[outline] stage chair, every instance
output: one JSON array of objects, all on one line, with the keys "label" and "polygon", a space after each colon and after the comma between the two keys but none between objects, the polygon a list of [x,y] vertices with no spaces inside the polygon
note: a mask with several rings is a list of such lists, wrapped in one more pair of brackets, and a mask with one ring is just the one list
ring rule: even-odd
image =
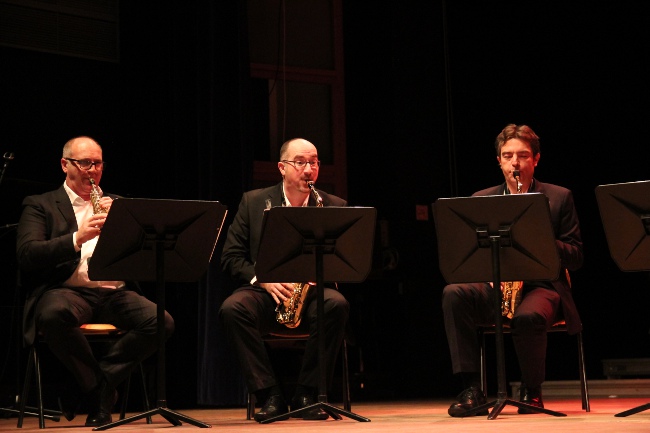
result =
[{"label": "stage chair", "polygon": [[[303,349],[309,335],[298,330],[287,328],[287,333],[270,333],[262,338],[269,346],[284,347],[299,347]],[[351,407],[349,376],[348,365],[347,342],[344,338],[340,352],[342,363],[342,400],[344,410],[351,412]],[[247,420],[253,419],[256,401],[254,393],[247,393]]]},{"label": "stage chair", "polygon": [[[38,341],[30,347],[27,363],[23,388],[18,405],[18,420],[17,427],[22,429],[23,421],[25,416],[38,416],[40,429],[45,429],[45,418],[52,419],[59,422],[59,416],[46,416],[53,413],[59,415],[61,413],[44,409],[43,404],[42,386],[39,354],[38,345],[42,342]],[[82,331],[90,343],[109,343],[114,342],[121,338],[124,333],[123,331],[110,324],[86,324],[81,326]],[[34,373],[36,377],[37,405],[35,414],[26,411],[26,403],[29,396],[29,391],[31,387],[32,377]],[[124,419],[125,417],[130,385],[130,377],[124,385],[124,387],[120,410],[120,419]],[[141,363],[139,367],[142,382],[143,400],[145,410],[149,410],[150,405],[147,393],[144,371]],[[152,424],[151,417],[147,417],[147,423]]]},{"label": "stage chair", "polygon": [[[582,407],[586,412],[590,412],[590,407],[588,387],[586,375],[584,352],[582,332],[576,334],[578,346],[578,365],[580,380]],[[480,347],[480,354],[481,382],[483,392],[487,394],[486,353],[485,350],[485,334],[495,334],[494,326],[483,326],[478,328]],[[566,321],[562,321],[556,322],[548,332],[567,332]],[[503,328],[503,334],[511,333],[509,326],[504,323]]]}]

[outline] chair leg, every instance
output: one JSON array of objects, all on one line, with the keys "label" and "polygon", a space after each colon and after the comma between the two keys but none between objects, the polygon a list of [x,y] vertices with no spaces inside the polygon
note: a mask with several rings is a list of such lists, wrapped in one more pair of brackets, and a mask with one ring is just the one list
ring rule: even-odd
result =
[{"label": "chair leg", "polygon": [[126,410],[130,388],[130,382],[131,380],[130,375],[126,380],[123,391],[124,395],[122,396],[120,408],[120,415],[119,420],[125,419],[126,415]]},{"label": "chair leg", "polygon": [[590,412],[590,406],[588,388],[585,365],[584,349],[582,336],[582,332],[577,333],[578,345],[578,352],[579,370],[581,390],[582,402],[582,407],[586,412]]},{"label": "chair leg", "polygon": [[[120,415],[120,420],[125,419],[126,415],[126,409],[130,392],[131,375],[126,380],[123,392],[123,396],[121,404]],[[143,401],[145,413],[150,410],[150,406],[149,399],[147,393],[146,382],[143,368],[141,362],[138,367],[141,379],[143,396]],[[152,424],[152,420],[151,416],[147,416],[146,419],[147,424]]]},{"label": "chair leg", "polygon": [[486,396],[487,394],[487,376],[486,357],[486,353],[485,332],[481,329],[479,329],[478,333],[480,357],[480,371],[481,389]]},{"label": "chair leg", "polygon": [[29,394],[29,389],[31,382],[32,371],[34,367],[34,347],[32,347],[29,352],[22,391],[19,403],[19,413],[17,425],[17,428],[22,428],[23,424],[24,417],[27,399]]},{"label": "chair leg", "polygon": [[[143,398],[143,402],[145,411],[149,411],[151,408],[147,390],[146,381],[144,370],[141,362],[139,365],[139,370],[141,379]],[[152,424],[152,417],[147,415],[146,420],[147,424]]]},{"label": "chair leg", "polygon": [[37,385],[38,408],[39,420],[39,429],[45,429],[44,414],[43,398],[42,391],[42,384],[40,364],[40,360],[35,346],[33,347],[34,359],[34,363],[36,375]]},{"label": "chair leg", "polygon": [[247,394],[247,418],[245,419],[249,420],[253,419],[254,415],[255,407],[255,395],[249,392]]},{"label": "chair leg", "polygon": [[351,410],[350,387],[349,382],[348,359],[347,344],[344,339],[342,346],[342,380],[343,396],[344,410],[350,412]]},{"label": "chair leg", "polygon": [[33,373],[36,373],[38,415],[39,421],[39,429],[45,429],[45,421],[42,393],[42,385],[39,359],[37,350],[35,345],[33,345],[30,350],[25,374],[25,378],[20,399],[18,420],[17,424],[17,428],[22,428],[25,414],[26,412],[26,404],[29,394]]}]

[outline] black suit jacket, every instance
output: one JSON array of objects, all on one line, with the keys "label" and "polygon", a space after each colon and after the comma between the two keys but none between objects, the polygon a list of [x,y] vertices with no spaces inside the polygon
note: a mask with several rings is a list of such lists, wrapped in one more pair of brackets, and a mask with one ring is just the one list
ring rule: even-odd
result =
[{"label": "black suit jacket", "polygon": [[[76,251],[73,244],[73,234],[78,228],[73,207],[65,190],[62,186],[56,190],[39,195],[27,196],[23,202],[23,209],[17,231],[17,259],[19,270],[19,283],[26,296],[23,320],[23,330],[26,345],[33,343],[36,332],[34,318],[34,312],[37,301],[46,290],[59,287],[72,275],[80,261],[81,253]],[[113,199],[117,196],[110,195]]]},{"label": "black suit jacket", "polygon": [[[579,269],[583,262],[583,248],[578,217],[571,191],[563,187],[535,180],[533,192],[543,193],[548,197],[552,224],[556,240],[556,244],[561,262],[562,267],[571,271]],[[561,295],[563,317],[566,321],[568,333],[574,334],[582,330],[582,324],[575,303],[572,297],[570,284],[565,273],[561,271],[559,279],[551,282],[556,291]],[[504,194],[506,183],[479,191],[472,195],[476,196],[499,195]]]},{"label": "black suit jacket", "polygon": [[[270,207],[282,206],[282,182],[272,187],[254,190],[244,193],[234,220],[228,231],[221,258],[222,268],[242,286],[248,285],[255,275],[254,265],[256,261],[259,248],[264,210]],[[339,197],[317,190],[323,201],[323,206],[346,206],[347,202]],[[316,205],[314,198],[311,194],[308,203],[311,207]]]}]

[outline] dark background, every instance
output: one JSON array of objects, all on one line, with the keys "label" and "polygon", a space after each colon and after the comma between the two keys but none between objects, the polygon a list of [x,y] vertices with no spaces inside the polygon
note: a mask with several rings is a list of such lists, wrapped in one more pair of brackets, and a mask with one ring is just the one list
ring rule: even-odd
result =
[{"label": "dark background", "polygon": [[[438,270],[434,220],[415,220],[415,205],[428,206],[438,198],[469,195],[476,190],[502,182],[493,147],[494,138],[507,123],[529,124],[541,138],[541,159],[535,175],[539,180],[562,185],[573,190],[582,226],[585,255],[584,268],[572,274],[575,298],[583,319],[588,378],[603,378],[602,359],[649,357],[648,273],[622,273],[610,258],[594,194],[597,185],[648,179],[648,57],[650,25],[645,2],[451,2],[409,1],[394,2],[343,1],[349,203],[376,207],[390,247],[400,255],[396,270],[382,269],[382,248],[378,248],[376,268],[365,283],[342,287],[352,304],[352,323],[357,343],[351,349],[355,399],[450,397],[459,392],[451,370],[441,316],[440,295],[444,282]],[[0,226],[17,222],[23,195],[54,189],[64,180],[58,162],[63,144],[74,135],[89,134],[102,144],[107,166],[102,188],[129,197],[217,200],[227,205],[232,219],[241,193],[250,187],[254,145],[248,132],[261,128],[251,123],[246,45],[245,2],[176,2],[165,0],[120,3],[120,63],[111,63],[0,46],[0,153],[15,152],[0,186]],[[168,398],[171,407],[240,404],[243,397],[241,382],[229,351],[220,338],[215,312],[229,287],[214,262],[200,284],[168,284],[167,306],[177,322],[177,331],[168,344]],[[3,324],[16,313],[14,230],[0,230]],[[547,380],[578,379],[574,340],[562,335],[551,335],[547,367]],[[3,345],[2,385],[11,392],[20,364],[13,361],[15,338]],[[506,337],[508,380],[519,380],[516,362]]]}]

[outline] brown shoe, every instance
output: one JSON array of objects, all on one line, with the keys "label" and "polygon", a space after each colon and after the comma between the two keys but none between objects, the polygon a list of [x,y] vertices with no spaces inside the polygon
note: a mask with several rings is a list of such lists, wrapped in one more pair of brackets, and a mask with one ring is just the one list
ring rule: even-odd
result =
[{"label": "brown shoe", "polygon": [[[486,398],[483,392],[478,387],[470,387],[461,392],[457,397],[458,402],[452,404],[448,410],[448,414],[453,417],[460,417],[469,416],[471,415],[466,415],[469,411],[486,403]],[[476,413],[472,413],[471,416],[479,416],[488,415],[488,409]]]}]

